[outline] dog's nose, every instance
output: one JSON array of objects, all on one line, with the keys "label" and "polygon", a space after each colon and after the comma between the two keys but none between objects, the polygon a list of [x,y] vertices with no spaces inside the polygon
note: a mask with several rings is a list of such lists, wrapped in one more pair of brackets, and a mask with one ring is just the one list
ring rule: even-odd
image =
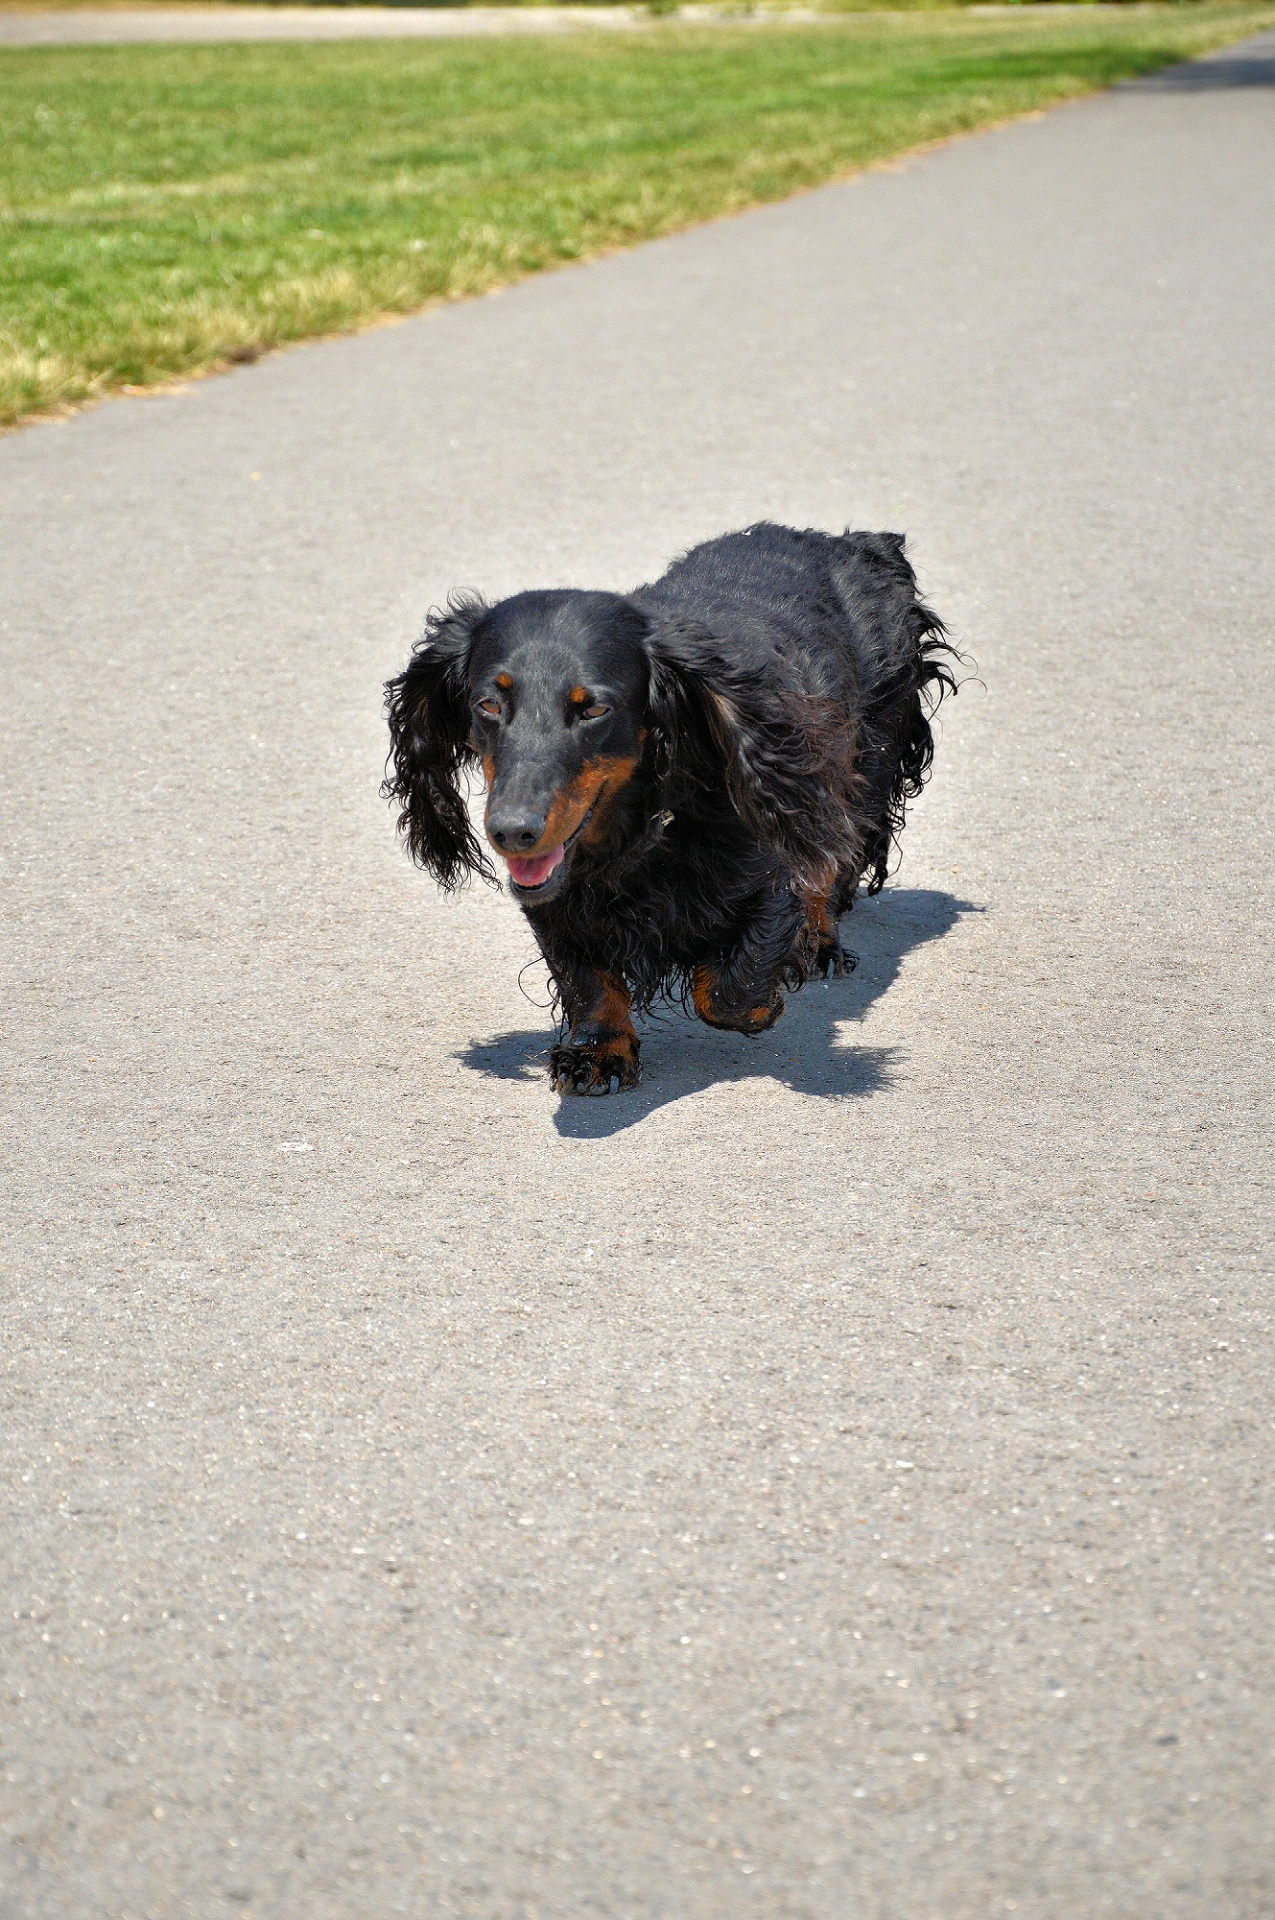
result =
[{"label": "dog's nose", "polygon": [[490,838],[500,851],[509,854],[525,854],[535,847],[543,835],[547,822],[547,815],[518,812],[489,813],[487,824],[487,830]]}]

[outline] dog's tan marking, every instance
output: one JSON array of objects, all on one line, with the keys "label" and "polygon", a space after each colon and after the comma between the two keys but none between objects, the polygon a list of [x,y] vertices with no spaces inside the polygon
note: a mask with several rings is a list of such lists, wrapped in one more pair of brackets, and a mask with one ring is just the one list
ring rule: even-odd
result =
[{"label": "dog's tan marking", "polygon": [[[631,997],[622,980],[613,975],[603,975],[602,990],[596,1002],[573,1026],[572,1034],[590,1029],[587,1039],[599,1038],[606,1041],[610,1050],[627,1051],[637,1044],[631,1017]],[[613,1047],[612,1042],[624,1042],[624,1047]]]},{"label": "dog's tan marking", "polygon": [[831,890],[819,896],[808,896],[805,902],[805,923],[807,932],[817,941],[830,942],[834,937],[835,929],[830,910]]},{"label": "dog's tan marking", "polygon": [[712,1024],[712,998],[717,978],[706,966],[695,969],[692,979],[692,997],[697,1015],[707,1023]]},{"label": "dog's tan marking", "polygon": [[640,762],[640,755],[630,756],[616,756],[590,763],[590,766],[604,766],[606,770],[604,782],[597,789],[590,804],[594,807],[593,817],[581,837],[583,844],[594,845],[601,839],[605,831],[608,812],[618,794],[631,778]]},{"label": "dog's tan marking", "polygon": [[770,1005],[757,1006],[749,1010],[745,1019],[723,1020],[716,1006],[715,996],[720,977],[709,967],[703,966],[695,969],[692,976],[692,1000],[697,1014],[706,1024],[727,1031],[764,1032],[777,1018],[775,1007]]},{"label": "dog's tan marking", "polygon": [[495,680],[496,685],[503,691],[507,691],[511,688],[513,683],[511,675],[507,672],[502,671],[496,675]]}]

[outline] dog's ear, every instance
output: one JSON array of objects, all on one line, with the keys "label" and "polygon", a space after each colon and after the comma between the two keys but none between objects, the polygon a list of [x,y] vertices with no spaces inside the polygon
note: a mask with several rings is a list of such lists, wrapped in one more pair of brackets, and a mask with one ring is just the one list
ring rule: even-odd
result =
[{"label": "dog's ear", "polygon": [[775,684],[771,676],[735,655],[728,642],[694,622],[656,623],[648,631],[646,646],[650,667],[650,717],[659,768],[676,785],[724,784],[737,814],[758,842],[784,859],[795,887],[817,893],[826,888],[838,868],[852,862],[857,841],[849,801],[847,756],[831,715],[818,700]]},{"label": "dog's ear", "polygon": [[391,744],[382,794],[398,805],[397,827],[405,836],[413,861],[430,871],[444,889],[452,889],[474,872],[494,881],[495,875],[474,834],[461,786],[461,777],[477,760],[469,741],[470,720],[466,669],[475,629],[489,609],[481,599],[468,596],[429,616],[424,634],[404,672],[385,684],[386,704]]}]

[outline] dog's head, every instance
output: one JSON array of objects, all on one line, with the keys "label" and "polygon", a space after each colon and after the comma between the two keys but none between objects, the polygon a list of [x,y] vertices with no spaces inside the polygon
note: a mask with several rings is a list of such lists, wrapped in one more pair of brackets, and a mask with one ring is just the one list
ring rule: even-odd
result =
[{"label": "dog's head", "polygon": [[613,594],[563,591],[522,593],[491,608],[473,599],[432,617],[411,665],[387,688],[394,769],[386,788],[402,803],[400,822],[415,857],[449,887],[467,871],[491,873],[491,863],[473,833],[456,781],[466,765],[481,764],[487,789],[484,823],[487,841],[506,862],[513,894],[526,905],[545,903],[561,889],[578,848],[599,843],[617,800],[641,763],[647,732],[650,668],[644,645],[648,623],[630,602]]},{"label": "dog's head", "polygon": [[480,764],[486,781],[485,837],[507,865],[512,892],[528,908],[548,902],[566,886],[574,864],[645,823],[654,784],[718,789],[754,835],[785,859],[797,880],[823,873],[850,830],[839,798],[826,717],[720,638],[695,624],[670,624],[622,595],[575,591],[521,593],[494,606],[469,598],[433,615],[406,671],[386,685],[392,758],[386,785],[414,858],[448,888],[472,871],[494,878],[492,862],[474,834],[459,782],[467,768]]}]

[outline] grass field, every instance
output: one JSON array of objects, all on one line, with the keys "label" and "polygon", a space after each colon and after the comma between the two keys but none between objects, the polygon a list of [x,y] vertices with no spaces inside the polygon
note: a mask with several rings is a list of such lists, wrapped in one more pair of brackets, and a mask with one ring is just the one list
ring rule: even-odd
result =
[{"label": "grass field", "polygon": [[845,16],[825,23],[699,28],[662,24],[625,36],[585,32],[551,40],[9,49],[0,61],[0,423],[79,403],[114,387],[160,383],[310,335],[349,329],[792,192],[917,145],[1048,104],[1237,38],[1275,21],[1275,6],[1205,4],[975,16],[963,11]]}]

